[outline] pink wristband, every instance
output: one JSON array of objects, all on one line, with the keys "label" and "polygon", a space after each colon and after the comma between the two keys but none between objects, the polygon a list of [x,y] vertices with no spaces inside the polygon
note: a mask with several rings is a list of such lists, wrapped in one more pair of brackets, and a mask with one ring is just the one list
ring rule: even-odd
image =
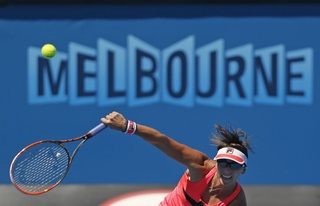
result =
[{"label": "pink wristband", "polygon": [[124,133],[129,134],[134,134],[136,132],[137,126],[137,125],[134,121],[128,120],[127,122],[127,126],[125,131],[124,132]]}]

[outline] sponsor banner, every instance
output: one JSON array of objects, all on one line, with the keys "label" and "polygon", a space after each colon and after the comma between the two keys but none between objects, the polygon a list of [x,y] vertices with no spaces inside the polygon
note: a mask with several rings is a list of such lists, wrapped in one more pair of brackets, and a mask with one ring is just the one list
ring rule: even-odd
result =
[{"label": "sponsor banner", "polygon": [[[0,60],[1,66],[1,114],[0,123],[4,137],[1,152],[3,163],[8,169],[13,156],[27,144],[40,139],[64,139],[78,136],[99,123],[100,118],[112,111],[119,111],[134,121],[154,127],[177,140],[214,157],[217,149],[210,145],[209,138],[215,123],[228,124],[244,129],[251,138],[256,154],[249,154],[247,173],[239,179],[244,184],[320,184],[320,180],[315,178],[318,166],[308,171],[304,178],[297,178],[305,169],[291,166],[306,162],[317,162],[317,149],[311,149],[303,144],[318,144],[314,133],[320,120],[319,101],[319,57],[320,45],[318,41],[320,18],[223,18],[213,18],[177,19],[162,18],[146,19],[39,20],[35,21],[0,20],[1,40]],[[163,183],[173,184],[177,182],[185,168],[162,154],[150,145],[136,137],[122,134],[108,129],[89,141],[81,148],[64,182],[69,183]],[[47,43],[54,44],[58,50],[55,58],[47,59],[41,55],[41,46]],[[1,176],[0,183],[10,183],[9,176]]]}]

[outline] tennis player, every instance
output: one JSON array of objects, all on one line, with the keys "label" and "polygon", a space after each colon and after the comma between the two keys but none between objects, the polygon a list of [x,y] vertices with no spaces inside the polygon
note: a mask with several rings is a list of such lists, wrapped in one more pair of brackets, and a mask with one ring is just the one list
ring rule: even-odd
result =
[{"label": "tennis player", "polygon": [[166,196],[159,206],[226,206],[247,206],[244,190],[238,182],[239,176],[245,173],[248,162],[248,150],[253,151],[250,146],[248,136],[240,129],[234,130],[230,128],[224,128],[219,125],[215,126],[217,132],[212,136],[212,141],[217,147],[217,153],[213,160],[202,152],[198,151],[178,142],[153,128],[143,125],[135,123],[134,121],[128,120],[121,114],[117,112],[112,112],[100,120],[112,129],[118,130],[130,134],[135,134],[151,144],[168,156],[184,165],[187,169],[181,178],[174,190]]}]

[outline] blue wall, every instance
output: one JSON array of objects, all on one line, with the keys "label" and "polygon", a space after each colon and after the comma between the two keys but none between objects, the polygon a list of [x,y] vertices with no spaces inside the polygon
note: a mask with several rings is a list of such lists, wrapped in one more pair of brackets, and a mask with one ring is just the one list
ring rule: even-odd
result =
[{"label": "blue wall", "polygon": [[[320,121],[318,68],[320,45],[318,39],[320,35],[318,6],[287,6],[286,13],[280,13],[280,6],[262,5],[245,7],[228,5],[212,6],[201,5],[193,6],[166,5],[162,6],[143,5],[139,6],[120,5],[106,6],[65,5],[41,6],[8,6],[0,9],[0,46],[1,108],[0,126],[3,138],[0,151],[2,162],[1,173],[6,173],[15,154],[26,145],[40,139],[63,139],[80,135],[98,124],[101,117],[114,110],[119,111],[137,122],[155,127],[175,139],[203,151],[213,158],[217,148],[210,145],[209,139],[215,123],[225,124],[230,123],[245,130],[251,138],[256,153],[249,156],[249,166],[246,174],[240,179],[243,184],[320,184],[318,160],[319,154],[317,149],[320,145],[316,132]],[[80,150],[64,183],[176,183],[185,168],[162,154],[154,148],[136,137],[107,130],[91,140]],[[49,60],[40,56],[41,45],[52,42],[58,49],[57,55]],[[9,176],[1,175],[0,183],[10,183]],[[305,9],[310,11],[307,16]]]}]

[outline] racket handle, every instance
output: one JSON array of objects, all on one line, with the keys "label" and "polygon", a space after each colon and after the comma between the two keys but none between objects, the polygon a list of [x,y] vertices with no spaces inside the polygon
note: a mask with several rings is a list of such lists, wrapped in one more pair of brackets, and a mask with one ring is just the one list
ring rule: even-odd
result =
[{"label": "racket handle", "polygon": [[87,135],[88,137],[92,137],[94,136],[106,128],[108,127],[104,124],[102,123],[101,123],[95,127],[88,132]]}]

